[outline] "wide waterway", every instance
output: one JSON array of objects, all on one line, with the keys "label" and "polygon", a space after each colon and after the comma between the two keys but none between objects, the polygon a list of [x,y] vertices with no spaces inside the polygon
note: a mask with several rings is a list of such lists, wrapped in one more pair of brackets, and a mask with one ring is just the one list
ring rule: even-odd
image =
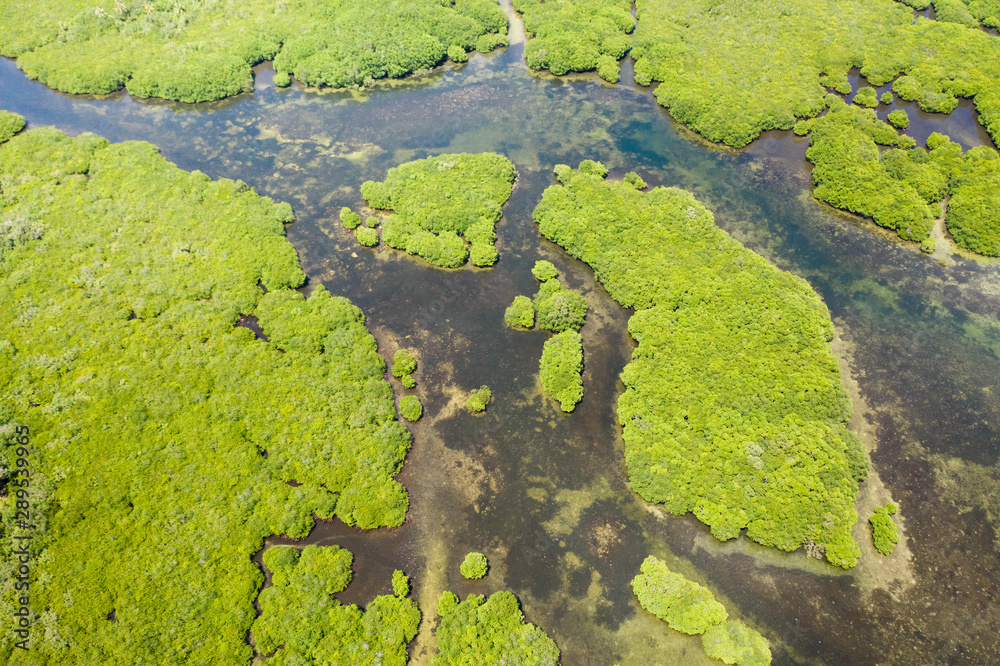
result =
[{"label": "wide waterway", "polygon": [[[101,98],[63,95],[25,78],[10,60],[0,60],[0,108],[23,114],[31,126],[54,125],[69,133],[94,132],[113,140],[149,140],[179,167],[246,181],[263,194],[292,203],[298,219],[288,230],[312,285],[321,284],[361,306],[386,358],[400,345],[418,352],[417,393],[425,404],[425,418],[413,426],[415,443],[400,478],[411,494],[411,512],[403,528],[365,533],[337,523],[319,524],[307,542],[340,544],[355,552],[355,580],[340,599],[361,604],[388,590],[391,570],[401,567],[413,576],[415,597],[428,617],[442,588],[465,594],[509,588],[520,597],[527,617],[556,639],[566,665],[708,663],[697,638],[675,633],[637,606],[629,585],[645,555],[657,554],[686,576],[710,586],[732,615],[743,619],[769,637],[776,664],[995,664],[1000,658],[1000,264],[956,256],[947,242],[930,258],[866,221],[837,213],[811,199],[805,140],[784,132],[770,132],[742,152],[718,150],[674,123],[625,67],[622,83],[612,87],[589,75],[564,78],[533,76],[523,64],[523,44],[363,93],[274,88],[267,64],[257,68],[256,91],[223,102],[199,105],[133,100],[125,92]],[[856,534],[864,555],[858,568],[848,573],[797,553],[786,554],[739,539],[722,545],[694,518],[668,516],[629,490],[615,410],[619,373],[629,358],[628,316],[594,280],[591,270],[540,237],[530,215],[559,162],[574,165],[586,157],[602,161],[616,178],[634,168],[649,184],[688,188],[715,213],[718,225],[770,261],[807,279],[828,305],[838,330],[836,348],[855,398],[855,427],[872,452],[873,474],[863,485]],[[501,152],[515,163],[519,177],[498,229],[500,262],[491,270],[438,271],[389,249],[362,249],[336,220],[340,206],[359,207],[361,182],[384,177],[388,168],[431,153]],[[569,284],[584,291],[592,310],[584,328],[586,396],[573,415],[564,415],[540,391],[537,365],[546,334],[505,329],[502,312],[515,295],[535,293],[530,267],[539,257],[554,261]],[[872,507],[891,498],[900,505],[903,540],[891,558],[874,553],[866,523]],[[989,141],[966,104],[949,117],[917,114],[916,134],[944,131],[969,146]],[[470,549],[487,553],[493,569],[482,582],[462,580],[457,564]],[[462,408],[465,393],[485,383],[493,389],[494,402],[484,416],[473,417]],[[434,643],[427,620],[412,650],[415,663],[424,663]]]}]

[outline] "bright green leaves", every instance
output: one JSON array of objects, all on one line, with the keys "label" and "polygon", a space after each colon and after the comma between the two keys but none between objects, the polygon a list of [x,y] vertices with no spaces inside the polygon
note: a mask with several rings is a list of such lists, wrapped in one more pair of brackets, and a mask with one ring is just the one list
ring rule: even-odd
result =
[{"label": "bright green leaves", "polygon": [[892,517],[898,510],[897,506],[890,501],[885,507],[877,507],[869,519],[872,530],[874,544],[877,550],[883,555],[890,555],[900,539],[895,523]]},{"label": "bright green leaves", "polygon": [[483,578],[486,574],[488,569],[488,563],[487,559],[482,553],[474,552],[470,552],[465,557],[460,567],[460,570],[463,577],[470,580]]},{"label": "bright green leaves", "polygon": [[108,93],[126,86],[135,97],[160,97],[187,102],[215,100],[253,89],[251,66],[265,60],[275,59],[275,83],[281,87],[290,84],[290,74],[311,85],[340,87],[367,84],[385,77],[397,78],[441,63],[449,46],[456,55],[472,49],[489,50],[506,43],[507,19],[497,4],[488,0],[466,0],[444,3],[433,0],[413,0],[403,4],[382,0],[354,4],[346,0],[286,2],[269,0],[238,6],[208,2],[168,3],[118,3],[96,7],[81,0],[45,2],[29,15],[7,0],[0,4],[6,27],[0,37],[0,54],[16,58],[24,73],[54,88],[71,93]]},{"label": "bright green leaves", "polygon": [[528,329],[533,328],[535,321],[535,313],[532,301],[529,297],[522,295],[518,295],[506,310],[504,315],[506,324],[513,328],[519,328]]},{"label": "bright green leaves", "polygon": [[281,663],[347,663],[367,665],[380,664],[402,666],[408,662],[406,646],[416,635],[421,615],[416,603],[408,598],[409,580],[397,570],[393,576],[394,595],[377,596],[364,612],[355,605],[344,606],[331,596],[343,591],[351,580],[352,553],[337,546],[325,547],[310,545],[300,551],[292,547],[272,547],[265,551],[264,564],[272,573],[272,585],[261,592],[259,599],[262,614],[254,621],[252,632],[259,652],[264,655],[277,651],[274,658]]},{"label": "bright green leaves", "polygon": [[557,166],[561,186],[548,187],[534,213],[542,234],[591,266],[615,301],[637,310],[628,327],[638,345],[621,378],[626,387],[617,410],[624,430],[626,460],[633,488],[646,500],[661,503],[674,514],[693,512],[720,539],[734,538],[745,528],[751,540],[792,551],[811,539],[825,549],[829,561],[850,568],[860,552],[849,535],[857,518],[853,504],[868,467],[867,454],[856,437],[845,428],[851,409],[829,341],[834,333],[825,307],[806,282],[771,266],[714,226],[712,215],[687,192],[659,187],[646,194],[625,183],[611,183],[596,175]]},{"label": "bright green leaves", "polygon": [[461,603],[455,594],[446,590],[440,597],[437,610],[440,620],[436,631],[439,653],[431,656],[430,666],[457,666],[475,663],[485,666],[497,666],[515,664],[519,666],[557,666],[560,654],[556,645],[540,628],[525,622],[517,598],[508,591],[498,591],[487,599],[474,593]]},{"label": "bright green leaves", "polygon": [[666,622],[673,629],[689,634],[700,634],[706,631],[710,626],[722,623],[729,617],[724,606],[716,601],[708,589],[669,570],[665,563],[653,556],[649,556],[643,563],[639,574],[632,581],[633,591],[644,608]]},{"label": "bright green leaves", "polygon": [[952,196],[947,209],[946,224],[957,243],[977,253],[989,256],[1000,256],[1000,160],[993,149],[986,147],[977,147],[967,152],[963,163],[952,181]]},{"label": "bright green leaves", "polygon": [[[32,603],[54,615],[49,641],[41,622],[32,641],[41,662],[246,662],[253,657],[245,635],[254,620],[253,601],[263,580],[250,558],[270,533],[303,538],[314,525],[314,515],[368,528],[402,524],[408,504],[406,492],[394,478],[410,446],[410,433],[397,419],[392,392],[384,378],[385,365],[357,307],[318,286],[307,299],[293,289],[305,280],[294,249],[283,235],[292,209],[260,196],[244,184],[181,171],[144,143],[113,144],[87,133],[72,139],[48,127],[19,133],[0,147],[0,180],[4,181],[0,269],[0,393],[9,397],[16,418],[31,425],[39,470],[65,470],[49,481],[60,510],[50,513]],[[254,314],[270,340],[258,339],[249,329]],[[160,603],[164,589],[172,590],[169,608]]]},{"label": "bright green leaves", "polygon": [[[913,148],[913,141],[877,119],[873,112],[856,108],[834,99],[826,116],[800,123],[803,133],[812,132],[807,157],[813,164],[814,197],[835,207],[872,218],[877,224],[897,231],[901,237],[919,242],[928,239],[934,220],[942,214],[941,203],[950,192],[952,197],[947,209],[946,222],[957,243],[975,252],[990,256],[1000,256],[1000,163],[996,151],[988,147],[976,147],[963,156],[960,145],[935,132],[928,138],[926,149]],[[888,120],[896,127],[905,127],[909,121],[904,110],[891,111]],[[880,151],[879,145],[899,148]]]},{"label": "bright green leaves", "polygon": [[361,185],[361,192],[370,207],[378,209],[395,210],[396,214],[387,218],[383,225],[383,241],[389,246],[419,256],[435,266],[454,268],[465,264],[471,250],[472,263],[477,266],[490,266],[497,261],[494,226],[502,215],[502,206],[510,196],[516,174],[513,164],[506,158],[493,153],[467,154],[441,155],[406,163],[390,170],[383,182],[367,181]]},{"label": "bright green leaves", "polygon": [[423,413],[423,408],[421,403],[417,396],[413,395],[405,395],[400,400],[400,413],[407,421],[414,422],[419,420]]},{"label": "bright green leaves", "polygon": [[[565,287],[558,279],[558,271],[550,261],[541,260],[536,262],[532,270],[532,276],[541,283],[539,289],[531,301],[526,296],[516,296],[512,304],[505,313],[505,321],[510,327],[530,329],[537,323],[540,329],[557,334],[545,343],[540,363],[540,371],[543,388],[548,395],[559,403],[563,412],[572,412],[583,395],[582,373],[583,369],[582,339],[578,332],[584,323],[588,307],[582,295]],[[602,165],[588,160],[584,165],[602,176],[607,173]]]},{"label": "bright green leaves", "polygon": [[483,412],[492,400],[492,393],[488,386],[484,385],[479,388],[472,390],[466,401],[466,408],[471,413],[478,413]]},{"label": "bright green leaves", "polygon": [[563,412],[572,412],[583,396],[582,372],[583,368],[583,353],[581,336],[578,332],[571,330],[557,334],[545,342],[540,363],[541,381],[546,394],[558,402]]},{"label": "bright green leaves", "polygon": [[393,376],[399,378],[412,374],[417,369],[417,363],[415,359],[409,351],[405,349],[398,349],[394,355],[391,370]]},{"label": "bright green leaves", "polygon": [[0,143],[4,143],[14,136],[19,131],[24,128],[25,124],[24,118],[17,114],[0,109]]},{"label": "bright green leaves", "polygon": [[665,563],[654,556],[648,556],[642,564],[640,572],[632,581],[632,588],[642,607],[664,621],[673,629],[689,634],[702,634],[702,643],[707,654],[728,664],[740,664],[746,666],[765,666],[771,663],[771,655],[768,641],[759,633],[736,620],[728,619],[728,614],[724,606],[715,600],[710,590],[670,570]]},{"label": "bright green leaves", "polygon": [[598,69],[603,79],[613,82],[618,81],[619,61],[631,45],[627,34],[632,32],[634,25],[628,0],[576,0],[572,2],[547,3],[542,0],[515,0],[513,6],[522,15],[526,31],[531,38],[525,49],[526,64],[533,69],[547,69],[557,75]]},{"label": "bright green leaves", "polygon": [[[637,0],[638,25],[634,35],[635,80],[644,86],[659,80],[654,96],[676,118],[710,140],[741,148],[767,129],[791,129],[798,118],[816,117],[823,109],[824,86],[845,94],[852,92],[847,76],[850,67],[861,66],[861,73],[876,88],[893,81],[893,90],[902,99],[918,102],[924,111],[948,113],[956,107],[958,97],[974,98],[983,123],[997,140],[1000,133],[1000,43],[986,32],[968,27],[968,18],[949,24],[938,9],[938,20],[913,19],[911,9],[891,0],[838,0],[822,3],[794,0],[779,8],[734,0],[706,3],[695,0]],[[981,0],[973,0],[968,8],[974,14],[996,16]],[[878,103],[872,93],[862,91],[857,101],[873,107]],[[962,0],[946,0],[949,8],[968,14]]]},{"label": "bright green leaves", "polygon": [[741,666],[768,666],[772,659],[769,643],[761,634],[737,620],[727,620],[726,622],[709,627],[702,636],[702,645],[707,655],[728,664],[737,664]]},{"label": "bright green leaves", "polygon": [[889,113],[886,120],[895,128],[905,130],[909,125],[910,120],[905,110],[901,109],[895,109]]}]

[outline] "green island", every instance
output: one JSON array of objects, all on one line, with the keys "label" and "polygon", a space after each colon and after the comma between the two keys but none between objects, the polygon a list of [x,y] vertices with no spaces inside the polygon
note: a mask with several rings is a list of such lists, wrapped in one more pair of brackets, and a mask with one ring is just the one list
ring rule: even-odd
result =
[{"label": "green island", "polygon": [[579,292],[567,288],[558,279],[558,271],[550,261],[541,260],[536,262],[532,270],[533,277],[541,283],[539,289],[532,299],[518,295],[505,312],[505,322],[513,328],[526,329],[533,328],[537,322],[539,328],[556,334],[544,344],[540,365],[541,380],[546,394],[559,403],[563,412],[572,412],[583,395],[582,373],[583,369],[582,339],[579,332],[584,323],[588,308],[585,300]]},{"label": "green island", "polygon": [[[935,219],[945,214],[945,221],[957,244],[982,255],[1000,256],[1000,157],[994,149],[983,146],[970,149],[963,155],[960,145],[937,133],[931,134],[925,148],[915,147],[915,141],[876,117],[873,111],[846,104],[834,95],[828,96],[829,112],[820,117],[799,122],[795,128],[797,134],[809,134],[810,142],[806,155],[813,165],[814,197],[835,207],[871,218],[876,224],[894,230],[904,239],[922,241],[929,239]],[[941,204],[949,197],[946,214]]]},{"label": "green island", "polygon": [[972,27],[976,27],[980,24],[986,27],[996,28],[1000,27],[1000,2],[996,0],[926,0],[901,0],[906,4],[918,10],[923,10],[933,4],[937,20],[959,23]]},{"label": "green island", "polygon": [[670,570],[664,561],[649,555],[641,565],[640,573],[632,580],[633,591],[642,607],[669,625],[672,629],[691,635],[702,635],[703,648],[708,655],[729,664],[739,664],[743,666],[765,666],[771,663],[770,643],[760,633],[737,620],[729,619],[725,607],[715,599],[710,590]]},{"label": "green island", "polygon": [[401,571],[395,570],[392,579],[393,595],[377,595],[363,611],[354,604],[343,605],[332,596],[346,589],[352,577],[352,553],[335,545],[328,547],[310,545],[301,549],[285,546],[268,548],[264,554],[264,565],[272,574],[272,585],[262,590],[259,597],[261,613],[253,623],[252,633],[258,652],[263,655],[274,654],[266,661],[281,664],[358,664],[366,666],[403,666],[408,663],[407,645],[416,636],[421,614],[416,603],[407,597],[410,588],[408,579]]},{"label": "green island", "polygon": [[611,297],[625,307],[636,308],[627,328],[638,345],[620,377],[626,388],[618,403],[618,419],[624,429],[625,458],[633,489],[648,501],[662,504],[673,514],[693,513],[720,540],[736,538],[744,528],[751,540],[791,552],[810,541],[832,564],[854,567],[861,552],[850,533],[858,518],[853,504],[871,463],[859,439],[846,428],[852,407],[830,344],[834,331],[825,305],[804,280],[772,266],[715,226],[712,214],[687,191],[660,187],[644,193],[625,183],[606,181],[598,169],[555,168],[559,184],[547,188],[533,215],[543,235],[592,267]]},{"label": "green island", "polygon": [[528,66],[534,69],[546,69],[557,75],[597,69],[602,78],[613,83],[619,80],[619,63],[630,47],[629,33],[633,31],[635,22],[631,14],[629,0],[574,0],[570,2],[546,2],[542,0],[513,0],[513,8],[522,15],[526,32],[531,39],[526,46],[525,55]]},{"label": "green island", "polygon": [[486,598],[482,595],[472,594],[462,601],[452,592],[444,591],[439,599],[437,613],[440,618],[436,631],[439,652],[431,657],[430,666],[463,666],[474,663],[489,666],[515,665],[522,666],[557,666],[561,654],[555,643],[538,627],[525,621],[517,598],[509,591],[499,591]]},{"label": "green island", "polygon": [[465,557],[460,567],[461,574],[465,578],[471,580],[483,578],[486,574],[488,569],[488,560],[482,553],[474,552],[470,552]]},{"label": "green island", "polygon": [[879,553],[886,556],[891,554],[900,539],[896,525],[892,517],[898,512],[898,506],[890,502],[883,507],[877,507],[869,519],[872,530],[874,544]]},{"label": "green island", "polygon": [[492,393],[488,386],[484,385],[479,388],[471,390],[466,402],[466,408],[471,413],[480,413],[485,411],[487,406],[492,402]]},{"label": "green island", "polygon": [[[254,655],[245,638],[255,618],[254,601],[264,579],[251,557],[271,534],[306,537],[318,518],[340,517],[345,523],[366,529],[402,524],[408,507],[407,491],[395,478],[410,447],[411,435],[397,417],[384,365],[360,309],[318,285],[308,299],[295,289],[305,278],[284,226],[293,219],[291,206],[260,196],[243,183],[180,170],[143,141],[113,144],[90,133],[71,138],[50,127],[24,131],[0,146],[0,331],[0,428],[7,434],[18,424],[30,427],[31,499],[34,516],[31,649],[24,663],[247,663]],[[6,563],[20,529],[14,522],[13,503],[3,502],[0,560]],[[10,617],[16,602],[12,586],[0,591],[0,612]],[[4,437],[4,466],[14,468],[14,437]],[[240,322],[255,316],[266,336],[261,339]],[[13,641],[0,644],[0,662],[10,659]]]},{"label": "green island", "polygon": [[383,0],[360,3],[343,0],[264,0],[252,3],[224,3],[199,0],[176,2],[133,0],[66,1],[42,0],[27,11],[21,2],[0,0],[0,55],[17,59],[18,66],[30,77],[62,92],[106,94],[124,87],[135,97],[158,97],[187,102],[217,100],[253,89],[252,65],[274,59],[276,85],[289,86],[291,75],[310,85],[340,87],[372,84],[376,79],[400,77],[438,65],[447,57],[465,61],[467,50],[489,51],[507,43],[507,18],[496,2],[489,0],[410,0],[405,3]]},{"label": "green island", "polygon": [[544,343],[540,364],[540,373],[543,387],[547,395],[559,403],[563,412],[572,412],[583,397],[583,383],[582,379],[583,363],[583,352],[581,335],[577,331],[569,330],[558,333]]},{"label": "green island", "polygon": [[474,266],[491,267],[497,260],[495,225],[502,216],[502,207],[511,195],[516,174],[514,166],[506,157],[493,153],[461,154],[445,154],[409,162],[390,169],[384,181],[365,181],[361,187],[361,194],[371,208],[396,211],[382,222],[382,240],[388,246],[420,257],[432,265],[445,268],[457,268],[470,260]]}]

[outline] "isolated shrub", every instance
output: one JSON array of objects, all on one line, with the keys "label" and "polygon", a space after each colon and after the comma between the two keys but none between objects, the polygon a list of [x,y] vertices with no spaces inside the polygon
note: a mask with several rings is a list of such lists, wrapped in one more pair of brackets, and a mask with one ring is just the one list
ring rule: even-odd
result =
[{"label": "isolated shrub", "polygon": [[483,554],[476,552],[470,552],[465,557],[460,567],[461,573],[466,579],[478,579],[483,577],[487,574],[488,564],[487,558]]},{"label": "isolated shrub", "polygon": [[376,247],[379,243],[379,236],[377,230],[369,227],[360,227],[355,231],[355,235],[358,241],[362,246],[369,247]]},{"label": "isolated shrub", "polygon": [[392,585],[393,593],[396,597],[403,598],[408,596],[411,589],[409,577],[399,570],[394,570],[392,577]]},{"label": "isolated shrub", "polygon": [[582,340],[579,333],[571,330],[557,334],[545,342],[540,363],[540,374],[545,393],[558,402],[563,412],[572,412],[583,396],[583,384],[582,380],[583,362]]},{"label": "isolated shrub", "polygon": [[647,184],[635,171],[629,171],[624,177],[624,182],[634,187],[638,190],[642,190],[647,188]]},{"label": "isolated shrub", "polygon": [[860,106],[868,108],[874,108],[878,106],[879,102],[875,90],[870,87],[861,87],[856,94],[853,100],[853,103]]},{"label": "isolated shrub", "polygon": [[357,227],[361,225],[362,220],[360,215],[347,207],[342,207],[340,213],[340,218],[344,227],[350,230],[356,229]]},{"label": "isolated shrub", "polygon": [[416,395],[405,395],[400,400],[400,413],[407,421],[414,422],[419,420],[423,413],[423,407]]},{"label": "isolated shrub", "polygon": [[727,619],[728,614],[724,606],[716,601],[708,589],[671,571],[663,561],[653,556],[648,556],[641,566],[640,574],[633,579],[632,588],[642,607],[667,623],[673,629],[688,634],[702,634],[711,626],[720,624]]},{"label": "isolated shrub", "polygon": [[910,123],[909,118],[905,110],[901,109],[895,109],[888,114],[887,119],[892,126],[898,129],[906,129]]},{"label": "isolated shrub", "polygon": [[891,516],[898,512],[896,505],[890,502],[885,507],[877,507],[869,519],[872,529],[874,544],[879,553],[890,556],[900,539],[895,523]]},{"label": "isolated shrub", "polygon": [[0,143],[6,142],[11,138],[25,126],[24,118],[16,114],[6,111],[0,110]]},{"label": "isolated shrub", "polygon": [[535,313],[531,299],[526,296],[520,295],[515,297],[513,303],[506,309],[504,317],[507,325],[513,328],[522,328],[529,329],[534,326]]},{"label": "isolated shrub", "polygon": [[534,278],[540,282],[545,282],[555,278],[558,276],[558,272],[554,265],[550,262],[545,260],[536,261],[532,269],[532,274]]},{"label": "isolated shrub", "polygon": [[886,105],[891,105],[893,102],[893,95],[891,91],[886,91],[880,96],[879,100],[881,104]]},{"label": "isolated shrub", "polygon": [[479,388],[471,391],[466,403],[467,410],[473,413],[483,412],[492,400],[492,394],[489,388],[485,385]]},{"label": "isolated shrub", "polygon": [[398,349],[394,354],[391,370],[392,375],[398,378],[411,374],[417,369],[417,363],[415,359],[409,351],[405,349]]}]

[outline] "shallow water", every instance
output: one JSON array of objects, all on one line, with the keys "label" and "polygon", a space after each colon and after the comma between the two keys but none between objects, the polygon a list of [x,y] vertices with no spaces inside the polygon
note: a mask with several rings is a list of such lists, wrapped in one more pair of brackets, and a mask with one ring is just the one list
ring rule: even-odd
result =
[{"label": "shallow water", "polygon": [[[990,664],[1000,660],[999,511],[981,500],[1000,486],[1000,264],[947,254],[944,266],[868,222],[833,211],[810,198],[804,139],[772,131],[743,151],[716,150],[673,122],[624,67],[622,84],[609,86],[588,75],[561,79],[532,75],[522,63],[523,45],[365,93],[274,89],[268,66],[257,67],[256,91],[221,103],[198,105],[137,101],[122,93],[102,98],[61,95],[25,78],[10,60],[0,60],[0,107],[23,114],[31,125],[52,124],[72,134],[90,130],[114,140],[149,140],[180,167],[247,181],[262,193],[292,203],[298,219],[288,230],[311,282],[348,297],[363,310],[386,358],[400,345],[418,353],[417,392],[426,408],[400,479],[410,490],[411,512],[402,528],[363,533],[338,523],[319,523],[306,542],[343,545],[355,553],[355,579],[340,599],[361,604],[390,589],[388,576],[398,567],[413,575],[414,594],[427,616],[444,588],[465,594],[509,588],[521,598],[528,619],[541,625],[559,643],[565,664],[708,664],[697,639],[672,632],[636,605],[628,585],[646,554],[657,554],[686,575],[710,586],[732,615],[745,619],[771,639],[776,664]],[[530,216],[557,163],[575,164],[586,157],[603,161],[617,177],[634,168],[649,184],[689,188],[715,212],[718,225],[779,266],[805,277],[825,299],[842,339],[837,349],[857,386],[855,426],[873,450],[874,469],[858,503],[864,524],[871,506],[891,497],[900,504],[904,541],[890,559],[876,555],[863,523],[855,531],[865,556],[856,570],[846,573],[798,553],[785,554],[741,540],[720,545],[694,518],[666,516],[629,491],[615,412],[619,372],[629,358],[628,313],[612,302],[588,269],[539,236]],[[456,151],[495,151],[507,155],[518,168],[518,181],[498,228],[500,261],[492,270],[439,271],[384,248],[365,250],[336,221],[340,207],[362,205],[358,185],[409,159]],[[538,258],[553,260],[570,286],[583,290],[592,309],[584,328],[585,398],[570,416],[541,395],[536,371],[545,334],[507,330],[501,315],[515,295],[535,293],[530,267]],[[949,116],[919,119],[969,146],[986,140],[967,106]],[[480,582],[463,581],[457,564],[470,549],[488,554],[492,573]],[[464,412],[464,395],[484,383],[493,389],[494,401],[482,417]],[[421,664],[434,646],[427,621],[411,652]]]}]

